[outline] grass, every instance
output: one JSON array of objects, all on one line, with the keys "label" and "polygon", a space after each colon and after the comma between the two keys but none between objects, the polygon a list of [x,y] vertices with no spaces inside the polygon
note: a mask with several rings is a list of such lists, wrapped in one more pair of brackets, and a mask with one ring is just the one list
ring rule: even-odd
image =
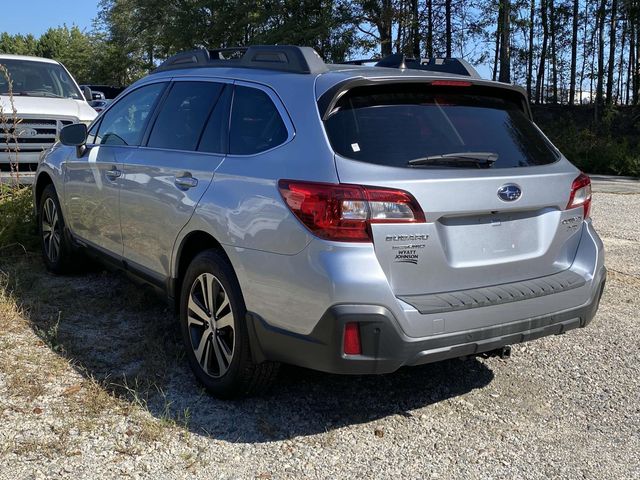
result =
[{"label": "grass", "polygon": [[4,184],[0,184],[0,225],[0,255],[7,255],[8,250],[34,251],[37,247],[38,243],[31,188],[27,187],[17,187]]},{"label": "grass", "polygon": [[[125,420],[129,425],[126,441],[117,444],[124,454],[136,455],[145,449],[135,446],[162,441],[166,434],[180,430],[186,435],[191,413],[188,409],[177,410],[163,392],[166,371],[173,369],[180,355],[171,346],[167,347],[166,327],[148,329],[143,322],[143,313],[160,316],[164,313],[157,301],[119,277],[98,271],[71,278],[57,277],[46,273],[39,258],[13,245],[10,256],[0,256],[0,394],[3,402],[8,402],[29,421],[54,413],[56,426],[62,433],[68,432],[110,435],[113,422]],[[74,450],[66,434],[59,434],[60,444],[54,445],[47,437],[14,441],[8,439],[0,445],[0,452],[12,452],[25,457],[40,449],[43,455],[64,455]],[[114,296],[125,302],[128,318],[122,319],[113,314],[114,304],[104,297]],[[103,340],[106,350],[98,350],[96,344],[85,345],[84,340],[95,333]],[[120,322],[133,323],[131,339]],[[171,315],[164,314],[165,321],[170,321]]]}]

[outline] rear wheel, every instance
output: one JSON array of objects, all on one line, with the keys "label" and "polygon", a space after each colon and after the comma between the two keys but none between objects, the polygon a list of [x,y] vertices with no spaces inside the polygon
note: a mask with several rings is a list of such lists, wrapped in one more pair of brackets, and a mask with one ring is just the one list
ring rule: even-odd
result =
[{"label": "rear wheel", "polygon": [[180,316],[181,329],[189,363],[196,377],[210,392],[219,397],[228,398],[251,395],[263,391],[271,384],[277,373],[277,364],[266,362],[257,364],[252,361],[247,328],[245,320],[246,310],[238,282],[232,269],[227,260],[214,250],[208,250],[196,256],[186,272],[181,291]]},{"label": "rear wheel", "polygon": [[73,260],[72,255],[73,251],[72,246],[65,229],[65,224],[55,188],[51,183],[44,190],[40,199],[38,220],[42,254],[47,269],[56,274],[64,273],[70,270],[73,264]]}]

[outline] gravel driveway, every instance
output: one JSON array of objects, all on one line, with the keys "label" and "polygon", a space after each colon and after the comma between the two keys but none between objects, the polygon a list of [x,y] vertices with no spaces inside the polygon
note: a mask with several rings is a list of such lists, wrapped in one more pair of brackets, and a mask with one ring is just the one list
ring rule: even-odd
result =
[{"label": "gravel driveway", "polygon": [[632,184],[628,191],[595,190],[593,219],[606,244],[609,279],[598,316],[588,328],[514,347],[511,360],[457,360],[403,370],[390,375],[374,377],[339,377],[291,367],[284,368],[272,392],[264,397],[234,402],[219,401],[206,395],[196,384],[186,366],[173,317],[153,295],[117,274],[95,271],[72,277],[54,277],[44,272],[38,259],[22,256],[0,260],[0,365],[0,478],[249,478],[268,479],[291,478],[640,478],[640,212],[640,186]]}]

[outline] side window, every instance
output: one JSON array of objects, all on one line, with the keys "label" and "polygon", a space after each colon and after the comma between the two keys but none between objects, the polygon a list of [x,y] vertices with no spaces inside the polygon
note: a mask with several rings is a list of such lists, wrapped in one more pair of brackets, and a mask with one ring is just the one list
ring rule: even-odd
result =
[{"label": "side window", "polygon": [[258,89],[241,86],[236,86],[234,95],[230,126],[230,141],[229,149],[231,154],[255,154],[277,146],[285,142],[288,136],[286,127],[276,107],[266,93]]},{"label": "side window", "polygon": [[230,85],[225,86],[215,107],[209,118],[198,147],[198,151],[212,153],[226,153],[228,148],[228,135],[229,111],[232,97],[233,87]]},{"label": "side window", "polygon": [[206,122],[216,103],[224,86],[223,84],[208,82],[175,82],[166,98],[157,117],[146,145],[150,147],[184,150],[195,150]]},{"label": "side window", "polygon": [[143,135],[148,118],[156,101],[165,87],[165,83],[154,83],[140,88],[130,93],[118,101],[103,117],[96,139],[96,143],[104,145],[139,145]]}]

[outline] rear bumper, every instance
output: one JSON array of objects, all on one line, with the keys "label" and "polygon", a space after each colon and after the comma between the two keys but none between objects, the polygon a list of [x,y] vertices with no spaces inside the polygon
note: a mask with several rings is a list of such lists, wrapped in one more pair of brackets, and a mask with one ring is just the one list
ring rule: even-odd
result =
[{"label": "rear bumper", "polygon": [[[248,323],[251,336],[252,348],[256,360],[274,360],[332,373],[349,374],[379,374],[392,372],[403,366],[419,365],[457,357],[475,355],[509,345],[557,334],[588,325],[596,314],[606,279],[606,271],[603,266],[594,280],[593,296],[584,305],[555,313],[464,331],[421,338],[409,337],[404,333],[393,314],[386,307],[371,305],[337,305],[329,308],[309,335],[301,335],[271,326],[255,314],[248,314]],[[349,322],[359,323],[363,355],[346,355],[342,352],[344,325]]]}]

